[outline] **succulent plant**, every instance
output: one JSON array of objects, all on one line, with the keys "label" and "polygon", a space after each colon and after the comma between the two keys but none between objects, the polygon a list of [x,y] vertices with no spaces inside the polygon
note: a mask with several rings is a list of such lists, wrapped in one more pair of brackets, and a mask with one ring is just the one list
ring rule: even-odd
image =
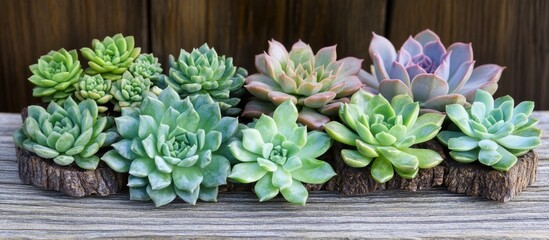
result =
[{"label": "succulent plant", "polygon": [[316,184],[324,183],[336,174],[328,163],[316,159],[328,150],[331,144],[331,139],[326,133],[317,131],[307,132],[307,128],[296,124],[298,113],[297,109],[291,101],[287,100],[276,108],[272,118],[267,115],[263,115],[254,123],[252,128],[242,130],[242,138],[230,143],[229,147],[234,157],[242,162],[235,165],[229,177],[241,183],[257,182],[253,190],[262,202],[273,198],[280,192],[287,201],[304,205],[309,194],[301,182]]},{"label": "succulent plant", "polygon": [[44,102],[56,101],[61,104],[69,96],[75,91],[74,85],[78,80],[83,70],[82,69],[77,54],[76,50],[67,51],[63,48],[58,51],[51,51],[46,55],[41,56],[37,64],[34,64],[29,67],[33,75],[27,79],[36,86],[33,89],[33,96],[42,98]]},{"label": "succulent plant", "polygon": [[151,82],[148,78],[144,79],[142,76],[138,76],[134,77],[128,70],[123,74],[122,78],[116,81],[112,84],[111,93],[114,98],[115,105],[114,110],[119,111],[125,107],[138,107],[146,96],[148,95],[151,86]]},{"label": "succulent plant", "polygon": [[134,46],[135,44],[133,36],[124,37],[122,34],[117,34],[112,37],[106,36],[103,41],[96,39],[92,40],[92,49],[88,48],[83,48],[80,50],[84,58],[88,60],[88,67],[85,71],[86,74],[91,75],[101,74],[105,80],[116,80],[121,78],[123,73],[124,73],[135,59],[140,53],[141,49]]},{"label": "succulent plant", "polygon": [[115,149],[106,153],[102,158],[112,169],[121,172],[129,172],[128,185],[130,189],[130,199],[135,200],[147,200],[152,199],[156,206],[164,205],[172,201],[178,196],[186,202],[194,205],[198,199],[205,201],[216,201],[218,190],[218,186],[226,183],[226,179],[230,171],[230,164],[226,157],[218,154],[218,150],[223,147],[234,134],[238,125],[237,119],[232,117],[221,117],[219,106],[207,95],[203,95],[181,99],[176,91],[169,87],[160,93],[158,97],[152,95],[145,98],[139,108],[123,108],[121,117],[115,119],[117,129],[123,139],[112,145]]},{"label": "succulent plant", "polygon": [[517,161],[517,156],[521,156],[530,150],[541,145],[540,139],[542,131],[536,127],[538,120],[530,116],[534,108],[534,103],[529,101],[522,102],[515,107],[513,98],[506,96],[494,100],[490,93],[482,90],[478,90],[474,101],[471,106],[466,108],[457,104],[447,105],[446,110],[448,116],[453,123],[453,128],[448,131],[441,131],[438,135],[438,139],[450,149],[450,156],[458,162],[467,163],[476,161],[500,171],[508,171]]},{"label": "succulent plant", "polygon": [[444,115],[437,113],[426,113],[418,117],[419,111],[419,103],[415,102],[407,95],[397,95],[390,103],[380,94],[376,95],[360,90],[352,96],[350,104],[343,104],[339,111],[339,116],[344,124],[334,121],[327,123],[324,127],[325,131],[335,140],[344,144],[355,147],[357,149],[343,149],[340,154],[344,162],[351,167],[360,168],[365,167],[373,161],[370,167],[370,172],[375,181],[382,183],[386,182],[392,178],[395,172],[403,178],[410,179],[417,177],[419,169],[430,168],[439,164],[443,159],[437,152],[427,149],[412,148],[413,145],[427,141],[435,137],[440,129],[445,117]]},{"label": "succulent plant", "polygon": [[98,106],[98,112],[104,112],[109,109],[103,105],[107,103],[114,97],[110,94],[111,86],[111,80],[104,80],[101,75],[90,76],[85,73],[75,85],[76,89],[75,94],[76,98],[81,101],[88,99],[95,101]]},{"label": "succulent plant", "polygon": [[223,114],[235,116],[242,110],[236,107],[240,101],[239,97],[246,91],[242,87],[244,79],[247,75],[247,70],[233,66],[233,60],[231,57],[219,56],[214,49],[209,47],[207,44],[203,44],[199,49],[193,49],[191,53],[181,49],[178,59],[175,59],[171,54],[169,57],[170,70],[169,71],[169,78],[166,78],[166,83],[177,91],[181,97],[184,97],[196,94],[208,94],[219,104]]},{"label": "succulent plant", "polygon": [[93,100],[89,99],[83,101],[78,104],[69,96],[64,103],[63,107],[53,101],[48,105],[47,109],[34,105],[28,107],[28,116],[24,121],[23,127],[17,130],[13,135],[16,145],[34,153],[40,157],[47,159],[52,159],[55,163],[63,166],[72,164],[74,162],[82,169],[92,170],[96,168],[99,162],[99,158],[96,154],[100,147],[109,145],[118,138],[117,132],[104,131],[114,124],[111,118],[98,116],[98,109],[96,104]]},{"label": "succulent plant", "polygon": [[499,79],[504,68],[494,64],[482,65],[474,68],[473,52],[471,44],[456,42],[446,49],[436,34],[428,29],[421,32],[414,37],[409,37],[398,53],[389,40],[374,33],[369,50],[373,63],[371,70],[373,75],[364,71],[360,72],[361,79],[365,84],[364,89],[373,93],[380,93],[388,99],[400,94],[407,94],[420,103],[422,112],[435,111],[443,112],[448,104],[454,104],[469,105],[473,100],[476,89],[482,89],[492,94],[497,90]]},{"label": "succulent plant", "polygon": [[158,58],[153,56],[155,55],[151,54],[141,53],[130,66],[128,70],[134,76],[140,76],[144,78],[149,78],[152,83],[162,89],[166,88],[165,80],[166,76],[162,74],[163,68],[162,70],[161,65],[158,61]]},{"label": "succulent plant", "polygon": [[348,97],[361,88],[362,84],[357,75],[361,68],[362,60],[352,57],[344,58],[336,61],[336,46],[322,48],[315,55],[310,46],[300,41],[294,44],[290,52],[279,42],[272,40],[269,44],[269,52],[257,55],[255,60],[256,68],[260,72],[247,77],[245,88],[257,98],[246,105],[243,116],[253,118],[259,117],[262,113],[270,114],[275,106],[289,99],[300,108],[298,121],[315,130],[321,129],[322,125],[330,121],[329,116],[337,115],[337,110],[342,102],[348,102]]}]

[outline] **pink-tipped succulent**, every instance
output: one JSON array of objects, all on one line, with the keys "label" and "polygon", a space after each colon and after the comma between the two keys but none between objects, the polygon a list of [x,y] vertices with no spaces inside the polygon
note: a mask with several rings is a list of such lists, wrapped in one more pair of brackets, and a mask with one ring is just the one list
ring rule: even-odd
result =
[{"label": "pink-tipped succulent", "polygon": [[400,94],[407,94],[420,103],[422,112],[437,111],[444,112],[446,105],[453,104],[467,105],[474,100],[476,90],[481,89],[491,94],[497,90],[498,82],[504,67],[493,64],[488,64],[474,67],[473,52],[471,44],[456,42],[447,48],[442,44],[438,35],[430,30],[425,30],[413,37],[409,37],[398,52],[389,40],[374,33],[369,49],[373,64],[371,68],[372,75],[362,70],[359,75],[364,84],[364,89],[373,93],[380,93],[388,99]]},{"label": "pink-tipped succulent", "polygon": [[315,55],[310,46],[301,41],[296,42],[289,53],[281,43],[274,40],[269,42],[269,49],[267,53],[256,55],[255,63],[259,73],[254,74],[247,77],[245,86],[247,90],[257,98],[248,102],[242,115],[245,117],[256,118],[260,117],[262,113],[269,114],[280,104],[289,99],[300,109],[298,121],[312,129],[321,129],[324,124],[330,121],[330,116],[336,115],[341,103],[349,101],[349,97],[363,86],[357,75],[361,68],[362,60],[352,57],[336,60],[336,46],[322,48]]}]

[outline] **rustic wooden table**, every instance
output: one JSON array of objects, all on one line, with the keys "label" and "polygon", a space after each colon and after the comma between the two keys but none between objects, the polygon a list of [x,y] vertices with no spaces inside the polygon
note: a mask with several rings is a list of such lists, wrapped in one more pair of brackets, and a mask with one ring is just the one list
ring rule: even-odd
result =
[{"label": "rustic wooden table", "polygon": [[349,197],[330,192],[318,192],[312,193],[306,206],[297,206],[286,203],[279,198],[260,204],[252,193],[226,193],[219,196],[218,203],[199,202],[195,207],[179,201],[157,209],[152,203],[129,201],[127,193],[103,198],[95,197],[76,199],[54,192],[44,191],[36,187],[22,184],[18,176],[14,145],[11,135],[22,124],[18,114],[0,114],[0,238],[40,238],[129,237],[166,238],[174,236],[181,237],[326,237],[330,238],[385,237],[412,238],[420,237],[489,238],[549,238],[549,112],[536,112],[535,116],[541,120],[540,127],[544,129],[543,146],[535,150],[540,157],[536,184],[531,186],[510,202],[500,203],[446,192],[443,188],[415,192],[393,191],[380,191],[366,195]]}]

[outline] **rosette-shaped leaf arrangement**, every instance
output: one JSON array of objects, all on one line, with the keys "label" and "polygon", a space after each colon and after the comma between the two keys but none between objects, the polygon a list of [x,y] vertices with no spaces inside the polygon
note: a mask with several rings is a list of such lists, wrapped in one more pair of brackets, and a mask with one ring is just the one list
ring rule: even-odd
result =
[{"label": "rosette-shaped leaf arrangement", "polygon": [[216,201],[219,185],[226,184],[226,179],[230,171],[230,164],[226,157],[218,154],[218,150],[233,136],[238,126],[237,118],[230,117],[221,117],[219,106],[207,95],[186,98],[182,100],[172,88],[168,87],[158,97],[154,96],[146,97],[139,108],[123,108],[121,117],[115,119],[117,129],[123,139],[112,145],[115,149],[106,153],[102,158],[112,169],[121,172],[130,172],[128,183],[131,199],[144,201],[152,199],[156,206],[164,205],[174,200],[177,196],[186,202],[194,205],[198,199],[205,201]]},{"label": "rosette-shaped leaf arrangement", "polygon": [[52,159],[57,164],[65,166],[75,163],[82,169],[91,170],[95,169],[99,162],[99,157],[95,155],[100,147],[108,145],[115,141],[118,136],[115,132],[109,132],[103,131],[113,125],[113,121],[107,117],[102,117],[98,116],[98,109],[96,104],[93,100],[89,99],[83,101],[78,104],[69,96],[62,107],[55,102],[51,102],[46,109],[35,105],[28,107],[28,116],[24,121],[23,127],[17,130],[14,134],[14,140],[17,145],[45,159]]},{"label": "rosette-shaped leaf arrangement", "polygon": [[451,104],[467,105],[473,101],[476,89],[482,89],[492,94],[497,90],[498,82],[504,67],[493,64],[488,64],[474,67],[473,52],[471,44],[457,42],[446,48],[435,33],[429,30],[425,30],[413,37],[409,37],[398,52],[389,40],[374,33],[369,50],[373,63],[371,75],[361,70],[361,79],[365,84],[365,90],[375,93],[380,93],[388,99],[400,94],[406,94],[412,97],[414,101],[418,101],[423,112],[435,111],[444,112],[446,105]]},{"label": "rosette-shaped leaf arrangement", "polygon": [[36,86],[33,89],[33,96],[42,98],[44,102],[56,101],[60,104],[75,91],[74,84],[78,81],[80,76],[83,71],[79,62],[76,50],[67,51],[63,48],[58,51],[51,51],[46,55],[41,56],[37,64],[34,64],[29,67],[33,75],[27,79]]},{"label": "rosette-shaped leaf arrangement", "polygon": [[144,78],[144,79],[149,78],[153,85],[157,86],[163,90],[166,86],[165,80],[166,76],[162,72],[163,70],[157,58],[152,54],[141,53],[130,66],[128,70],[133,76],[140,76]]},{"label": "rosette-shaped leaf arrangement", "polygon": [[280,42],[273,40],[269,42],[269,49],[267,53],[257,55],[255,62],[258,73],[249,76],[246,80],[245,88],[259,100],[251,100],[246,106],[243,116],[253,118],[259,117],[262,113],[270,114],[275,107],[285,101],[290,100],[300,108],[299,117],[299,122],[306,125],[311,129],[321,129],[322,125],[330,121],[329,116],[336,115],[341,102],[348,102],[348,97],[361,88],[362,84],[357,75],[361,68],[362,60],[352,57],[336,60],[336,46],[322,48],[315,55],[310,46],[300,41],[294,44],[289,53]]},{"label": "rosette-shaped leaf arrangement", "polygon": [[509,95],[494,100],[490,93],[482,90],[478,90],[474,101],[470,107],[466,108],[458,104],[447,105],[446,111],[451,121],[455,124],[450,131],[441,131],[437,138],[450,149],[450,156],[458,162],[467,163],[476,161],[500,171],[508,171],[517,161],[517,156],[521,156],[530,150],[541,145],[540,139],[542,132],[536,125],[538,120],[530,116],[534,108],[534,103],[529,101],[522,102],[514,107],[514,101]]},{"label": "rosette-shaped leaf arrangement", "polygon": [[181,49],[179,57],[176,59],[170,54],[169,59],[170,68],[169,76],[166,80],[167,85],[172,87],[179,93],[181,97],[184,97],[196,94],[208,94],[220,105],[223,115],[229,115],[234,116],[239,114],[241,110],[235,106],[240,102],[240,96],[246,91],[241,87],[244,83],[244,79],[247,75],[247,70],[233,66],[233,60],[231,57],[219,56],[214,49],[209,47],[207,44],[203,44],[199,49],[193,49],[191,53]]},{"label": "rosette-shaped leaf arrangement", "polygon": [[336,174],[329,164],[323,161],[316,159],[328,150],[331,144],[331,139],[326,133],[317,131],[308,132],[306,127],[297,125],[298,112],[295,105],[288,99],[275,110],[272,118],[267,115],[263,115],[254,123],[252,128],[242,130],[242,138],[231,143],[229,147],[234,157],[242,162],[235,165],[229,177],[241,183],[247,183],[256,182],[254,190],[260,201],[264,201],[274,198],[280,192],[287,201],[299,204],[305,204],[308,196],[308,192],[302,183],[320,184],[326,182]]},{"label": "rosette-shaped leaf arrangement", "polygon": [[415,144],[427,141],[435,137],[440,129],[445,116],[438,113],[427,113],[418,117],[419,111],[419,104],[415,102],[407,95],[399,95],[393,98],[390,104],[381,94],[375,95],[361,90],[352,96],[350,104],[343,104],[339,111],[340,118],[345,125],[339,122],[332,121],[325,125],[324,129],[334,140],[356,148],[341,150],[341,156],[344,162],[351,167],[360,168],[368,166],[371,162],[370,171],[373,179],[382,184],[393,178],[395,172],[403,178],[410,179],[417,177],[419,169],[430,168],[439,164],[443,159],[439,154],[432,150],[426,149],[410,148]]},{"label": "rosette-shaped leaf arrangement", "polygon": [[137,76],[135,77],[128,71],[123,74],[122,78],[114,82],[111,89],[111,94],[114,98],[115,107],[114,108],[115,111],[119,111],[123,108],[128,107],[138,107],[146,96],[148,96],[151,85],[151,81],[147,78],[145,79],[141,76]]},{"label": "rosette-shaped leaf arrangement", "polygon": [[102,76],[98,74],[99,75],[91,76],[86,74],[82,76],[77,84],[75,84],[76,88],[75,95],[78,100],[82,101],[86,99],[90,99],[96,102],[98,106],[98,112],[104,112],[108,110],[108,109],[105,105],[112,99],[112,95],[110,94],[111,86],[111,80],[104,80]]},{"label": "rosette-shaped leaf arrangement", "polygon": [[112,37],[108,36],[102,41],[95,39],[92,42],[92,48],[83,48],[80,50],[84,58],[88,60],[88,67],[85,71],[86,74],[91,75],[101,74],[106,80],[116,80],[121,78],[123,73],[124,73],[135,59],[140,53],[141,49],[134,46],[135,44],[133,36],[124,37],[122,34],[117,34]]}]

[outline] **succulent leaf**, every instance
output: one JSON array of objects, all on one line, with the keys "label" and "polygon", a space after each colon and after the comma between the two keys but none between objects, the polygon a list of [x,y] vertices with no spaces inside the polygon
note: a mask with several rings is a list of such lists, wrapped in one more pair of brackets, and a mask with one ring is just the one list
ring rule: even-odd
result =
[{"label": "succulent leaf", "polygon": [[[257,182],[254,189],[260,201],[265,201],[274,197],[280,192],[287,201],[300,204],[305,204],[308,194],[302,183],[319,184],[326,182],[336,174],[328,163],[315,159],[328,151],[332,141],[326,133],[315,131],[307,132],[306,127],[297,125],[298,112],[296,107],[291,100],[287,100],[276,108],[272,117],[263,114],[257,121],[250,124],[248,129],[242,130],[242,137],[236,138],[229,146],[231,152],[240,162],[234,166],[229,177],[239,182],[246,183]],[[284,52],[279,52],[279,57],[284,58]]]},{"label": "succulent leaf", "polygon": [[[416,176],[420,168],[430,168],[436,166],[442,161],[442,157],[433,150],[410,148],[413,144],[424,142],[436,137],[444,120],[444,115],[437,113],[429,113],[419,116],[419,104],[413,101],[409,95],[404,94],[394,97],[390,103],[380,94],[376,95],[360,90],[352,96],[350,103],[343,104],[339,111],[342,123],[334,121],[328,123],[323,127],[332,139],[347,145],[357,147],[349,149],[342,149],[341,154],[342,160],[351,167],[362,168],[370,165],[370,171],[374,179],[381,183],[388,181],[393,177],[395,172],[403,178],[412,178]],[[384,44],[382,40],[379,44]],[[386,54],[390,55],[390,51]]]},{"label": "succulent leaf", "polygon": [[455,161],[467,163],[477,161],[501,171],[507,171],[516,163],[517,157],[541,145],[541,130],[536,127],[537,120],[530,116],[534,106],[532,102],[523,102],[514,107],[514,100],[507,95],[494,100],[490,93],[479,89],[475,95],[475,99],[469,107],[465,108],[460,105],[455,104],[446,106],[446,111],[456,130],[441,131],[437,136],[439,140],[451,150],[450,154]]}]

